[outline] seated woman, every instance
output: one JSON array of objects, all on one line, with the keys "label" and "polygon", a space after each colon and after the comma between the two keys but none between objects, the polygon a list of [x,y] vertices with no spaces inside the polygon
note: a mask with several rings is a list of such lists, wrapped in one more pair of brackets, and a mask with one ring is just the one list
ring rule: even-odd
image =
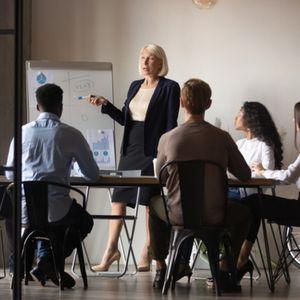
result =
[{"label": "seated woman", "polygon": [[[247,272],[251,272],[251,264],[248,258],[258,233],[260,225],[260,220],[263,218],[282,218],[294,220],[300,219],[300,206],[298,201],[269,195],[262,195],[259,200],[257,193],[244,198],[244,203],[248,206],[252,213],[253,217],[251,225],[246,239],[243,244],[238,261],[238,279],[241,279]],[[290,164],[286,170],[266,170],[261,163],[253,162],[251,167],[253,172],[266,178],[278,180],[284,183],[295,183],[300,190],[300,154],[292,164]],[[295,145],[297,149],[297,134],[300,130],[300,102],[297,102],[294,107],[295,137]]]},{"label": "seated woman", "polygon": [[[282,143],[276,127],[269,112],[264,105],[258,102],[245,102],[239,112],[235,119],[235,129],[243,132],[245,137],[245,138],[238,140],[236,143],[245,160],[250,167],[253,162],[260,162],[264,168],[268,170],[281,169],[282,163]],[[229,198],[233,200],[238,200],[243,197],[246,196],[244,190],[232,188],[229,191]],[[252,194],[253,190],[247,188],[247,195]],[[256,177],[256,174],[252,172],[252,177]]]},{"label": "seated woman", "polygon": [[[282,145],[280,137],[271,115],[265,106],[258,102],[250,102],[246,101],[241,108],[235,119],[235,129],[243,132],[245,137],[245,138],[238,140],[236,143],[240,152],[249,166],[254,162],[260,162],[264,168],[270,170],[277,169],[281,169],[282,163]],[[256,189],[229,188],[228,197],[230,201],[243,201],[244,197],[251,194],[256,193]],[[244,261],[238,261],[237,265],[238,273],[238,279],[241,279],[240,273],[243,273],[245,269],[251,273],[253,269],[252,261],[247,261],[246,266]],[[211,285],[213,282],[213,278],[207,278],[207,285]],[[220,262],[220,268],[223,269],[223,259]],[[256,173],[252,172],[252,177],[258,177]]]}]

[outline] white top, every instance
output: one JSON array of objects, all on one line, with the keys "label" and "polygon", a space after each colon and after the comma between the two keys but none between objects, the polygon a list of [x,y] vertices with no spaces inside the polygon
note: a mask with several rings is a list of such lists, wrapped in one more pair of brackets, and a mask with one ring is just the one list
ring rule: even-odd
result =
[{"label": "white top", "polygon": [[[249,139],[243,138],[245,139],[238,140],[236,143],[245,160],[250,167],[253,162],[256,162],[261,163],[264,168],[265,169],[269,170],[273,170],[275,167],[275,162],[274,153],[273,149],[264,142],[257,139],[258,138]],[[251,177],[258,177],[258,175],[253,172]]]},{"label": "white top", "polygon": [[[269,169],[273,170],[275,167],[274,151],[273,151],[272,147],[268,146],[265,142],[261,141],[256,138],[249,139],[243,138],[245,139],[238,140],[236,143],[245,160],[250,167],[253,162],[261,163],[265,169]],[[250,188],[244,189],[240,188],[240,193],[241,197],[248,196],[252,194],[257,193],[257,189]],[[258,177],[262,177],[253,171],[251,177],[253,178]]]},{"label": "white top", "polygon": [[137,121],[144,121],[146,116],[147,110],[151,99],[155,89],[155,87],[153,88],[147,88],[149,89],[140,88],[136,95],[134,97],[131,101],[129,105],[129,108],[132,120]]},{"label": "white top", "polygon": [[[99,170],[88,144],[80,131],[66,124],[62,123],[57,115],[50,113],[41,113],[36,121],[30,122],[22,127],[22,181],[41,180],[51,181],[66,184],[70,184],[70,173],[73,162],[77,162],[81,171],[87,179],[96,180],[99,176]],[[49,219],[51,222],[56,221],[64,217],[68,212],[72,203],[72,199],[69,195],[69,191],[64,188],[49,186],[49,196],[48,200],[49,212]],[[7,162],[7,166],[13,166],[14,158],[14,141],[12,141],[9,150]],[[22,223],[27,224],[27,215],[25,199],[22,199]],[[13,180],[13,172],[6,172],[6,178]]]},{"label": "white top", "polygon": [[267,170],[262,173],[265,178],[278,180],[284,183],[288,184],[292,183],[296,183],[297,188],[300,190],[300,154],[295,161],[291,164],[290,164],[286,170]]}]

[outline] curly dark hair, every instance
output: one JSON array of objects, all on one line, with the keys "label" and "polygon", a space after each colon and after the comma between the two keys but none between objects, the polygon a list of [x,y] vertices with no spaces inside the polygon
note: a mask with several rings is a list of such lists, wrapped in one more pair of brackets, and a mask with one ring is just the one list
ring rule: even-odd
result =
[{"label": "curly dark hair", "polygon": [[294,123],[295,127],[294,132],[294,144],[297,150],[299,150],[298,144],[297,141],[297,136],[298,128],[300,128],[300,102],[297,102],[294,107]]},{"label": "curly dark hair", "polygon": [[273,148],[275,161],[275,169],[281,169],[283,156],[282,145],[281,139],[273,120],[269,112],[266,107],[262,104],[258,102],[246,102],[242,105],[244,124],[258,140],[265,142],[269,146]]}]

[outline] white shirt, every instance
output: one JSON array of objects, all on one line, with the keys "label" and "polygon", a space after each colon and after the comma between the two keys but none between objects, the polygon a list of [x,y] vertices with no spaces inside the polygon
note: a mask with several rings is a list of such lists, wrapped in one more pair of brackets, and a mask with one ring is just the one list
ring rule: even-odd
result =
[{"label": "white shirt", "polygon": [[[73,162],[76,161],[85,177],[89,179],[97,179],[99,175],[99,170],[88,144],[81,132],[74,128],[61,122],[56,114],[49,113],[41,113],[36,121],[30,122],[22,127],[22,181],[39,180],[46,180],[66,184],[70,184],[70,173]],[[64,217],[69,211],[72,201],[69,195],[69,190],[49,186],[49,200],[48,204],[49,214],[49,221],[56,221]],[[12,140],[9,150],[7,162],[7,166],[13,166],[14,154],[14,141]],[[27,224],[27,217],[25,199],[22,199],[22,223]],[[6,177],[13,181],[13,172],[6,172]]]},{"label": "white shirt", "polygon": [[153,88],[149,88],[145,89],[141,88],[139,90],[132,100],[130,101],[129,106],[131,116],[132,120],[137,121],[144,121],[146,116],[147,110],[151,99],[155,89],[155,87]]},{"label": "white shirt", "polygon": [[[253,162],[256,162],[261,163],[264,168],[265,169],[269,169],[273,170],[275,167],[275,161],[273,148],[269,146],[264,142],[257,139],[258,138],[249,139],[243,138],[245,139],[238,140],[236,143],[240,152],[241,152],[245,160],[250,167]],[[252,177],[257,177],[256,173],[252,173]]]},{"label": "white shirt", "polygon": [[[241,152],[245,160],[250,167],[253,162],[257,162],[262,164],[265,169],[269,169],[273,170],[275,167],[275,162],[274,153],[273,149],[264,142],[259,140],[256,138],[249,139],[243,138],[245,139],[238,140],[236,143],[240,152]],[[250,188],[244,189],[240,188],[240,193],[241,197],[245,197],[247,195],[255,194],[258,190]],[[252,172],[251,178],[258,177],[262,177],[254,172]]]},{"label": "white shirt", "polygon": [[288,184],[292,183],[296,183],[297,188],[300,190],[300,154],[295,161],[291,164],[290,164],[286,170],[267,170],[262,173],[265,178],[278,180],[284,183]]}]

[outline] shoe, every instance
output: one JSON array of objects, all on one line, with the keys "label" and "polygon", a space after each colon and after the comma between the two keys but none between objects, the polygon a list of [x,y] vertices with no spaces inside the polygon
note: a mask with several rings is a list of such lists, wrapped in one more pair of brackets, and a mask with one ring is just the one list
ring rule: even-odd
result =
[{"label": "shoe", "polygon": [[[219,273],[220,279],[221,281],[225,281],[229,279],[229,273],[225,271],[220,270]],[[212,277],[210,277],[206,279],[206,285],[209,287],[214,287],[214,278]]]},{"label": "shoe", "polygon": [[[222,292],[241,292],[241,287],[239,284],[235,283],[233,283],[228,272],[220,270],[219,272],[220,282],[220,288]],[[207,286],[212,288],[215,289],[214,279],[212,278],[208,278],[206,281]]]},{"label": "shoe", "polygon": [[107,264],[102,264],[96,265],[92,267],[92,271],[97,272],[104,272],[108,271],[109,267],[111,266],[113,262],[117,261],[118,265],[118,271],[119,269],[119,263],[121,255],[119,250],[116,250],[116,251],[106,263]]},{"label": "shoe", "polygon": [[156,272],[155,277],[153,283],[153,287],[158,289],[162,289],[164,282],[166,271],[166,267],[165,267],[161,269],[157,269]]},{"label": "shoe", "polygon": [[240,282],[241,280],[248,271],[250,275],[250,282],[251,288],[253,285],[253,273],[254,267],[252,261],[248,260],[241,268],[237,270],[236,274],[236,278],[237,282]]},{"label": "shoe", "polygon": [[186,276],[188,277],[188,282],[190,282],[190,279],[192,275],[192,271],[189,265],[188,264],[184,264],[180,263],[178,267],[178,269],[175,275],[174,276],[174,280],[177,281],[181,279]]},{"label": "shoe", "polygon": [[58,286],[59,285],[59,281],[53,265],[47,258],[42,258],[38,260],[37,265],[38,269],[40,269],[43,273],[46,276],[51,279],[51,280],[54,284]]},{"label": "shoe", "polygon": [[146,257],[144,257],[145,259],[140,262],[137,269],[138,272],[149,272],[151,270],[152,256],[149,252],[149,251],[148,249]]},{"label": "shoe", "polygon": [[69,289],[75,286],[76,282],[73,277],[66,272],[63,272],[61,280],[61,284],[62,286],[67,288]]},{"label": "shoe", "polygon": [[230,292],[228,293],[237,292],[241,292],[241,285],[234,283],[233,284],[231,280],[227,280],[229,281],[221,281],[220,284],[220,288],[222,292]]},{"label": "shoe", "polygon": [[30,274],[33,280],[37,282],[41,283],[42,287],[43,286],[47,283],[46,282],[47,279],[45,275],[39,267],[37,267],[33,268],[30,272]]}]

